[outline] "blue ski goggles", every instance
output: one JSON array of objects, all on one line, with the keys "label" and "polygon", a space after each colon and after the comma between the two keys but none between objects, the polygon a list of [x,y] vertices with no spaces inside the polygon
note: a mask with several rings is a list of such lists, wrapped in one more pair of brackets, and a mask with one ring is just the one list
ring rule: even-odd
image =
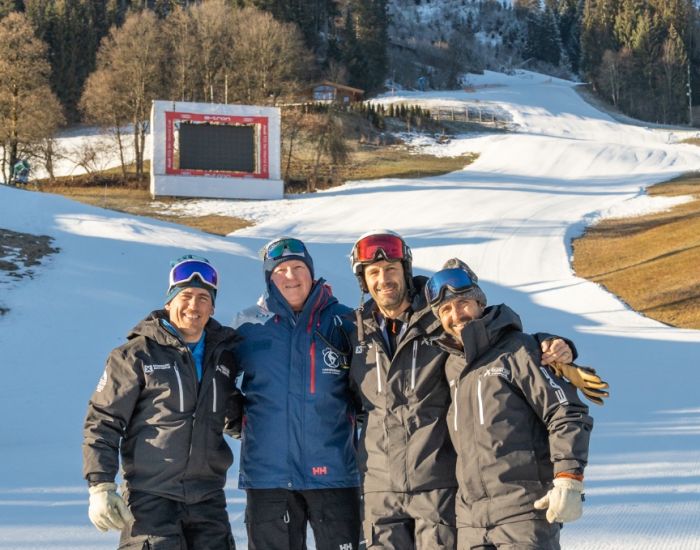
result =
[{"label": "blue ski goggles", "polygon": [[476,284],[465,270],[458,268],[449,268],[437,272],[427,282],[425,288],[426,297],[430,305],[434,306],[440,303],[447,291],[458,294],[470,289]]},{"label": "blue ski goggles", "polygon": [[169,288],[191,281],[196,276],[206,285],[216,290],[218,289],[218,274],[215,268],[210,264],[202,260],[194,259],[186,259],[176,264],[171,270],[169,277]]},{"label": "blue ski goggles", "polygon": [[288,256],[299,256],[308,257],[308,253],[304,244],[301,240],[293,238],[285,238],[273,242],[266,246],[263,252],[263,260],[276,260]]}]

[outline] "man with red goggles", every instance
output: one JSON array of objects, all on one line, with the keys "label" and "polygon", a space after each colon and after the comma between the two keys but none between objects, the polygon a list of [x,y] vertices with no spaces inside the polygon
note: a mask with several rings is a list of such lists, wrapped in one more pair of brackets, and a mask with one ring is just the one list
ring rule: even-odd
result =
[{"label": "man with red goggles", "polygon": [[[392,231],[376,230],[361,236],[354,245],[351,254],[351,265],[363,294],[370,293],[371,300],[361,304],[356,313],[356,331],[353,335],[350,385],[361,401],[366,417],[361,435],[358,459],[363,481],[363,527],[367,548],[440,550],[456,548],[455,500],[457,488],[455,451],[448,434],[447,417],[451,396],[444,370],[448,352],[432,343],[444,333],[425,296],[426,277],[412,275],[412,252],[402,237]],[[548,335],[540,335],[545,360],[570,361],[573,357],[571,348],[560,339],[553,339]]]},{"label": "man with red goggles", "polygon": [[[185,256],[175,261],[170,271],[164,308],[152,312],[129,333],[128,342],[112,351],[89,403],[84,427],[83,472],[89,484],[89,518],[100,531],[121,530],[120,548],[162,547],[196,550],[235,550],[223,492],[227,470],[234,460],[222,433],[238,434],[241,422],[241,397],[234,384],[237,368],[232,351],[239,338],[233,329],[221,325],[212,317],[219,282],[217,270],[204,258]],[[115,480],[121,462],[125,488],[123,496],[118,493]]]}]

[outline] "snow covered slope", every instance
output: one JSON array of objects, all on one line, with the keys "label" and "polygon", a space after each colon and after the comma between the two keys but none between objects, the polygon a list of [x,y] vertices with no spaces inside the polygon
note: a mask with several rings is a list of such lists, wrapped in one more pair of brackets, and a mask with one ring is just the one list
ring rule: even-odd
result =
[{"label": "snow covered slope", "polygon": [[[222,270],[223,286],[218,298],[216,317],[225,322],[256,299],[264,284],[257,250],[270,237],[289,233],[308,241],[318,273],[330,281],[341,300],[355,306],[360,296],[346,257],[355,238],[372,227],[389,227],[402,233],[413,248],[415,272],[428,275],[452,255],[465,259],[479,275],[491,303],[506,302],[522,315],[527,331],[547,330],[571,337],[578,345],[581,363],[595,366],[612,385],[612,399],[603,409],[591,405],[596,422],[586,483],[585,517],[563,529],[562,542],[566,549],[700,549],[700,402],[699,393],[700,331],[673,329],[640,316],[598,286],[575,277],[569,265],[570,241],[596,213],[624,205],[627,211],[649,207],[639,192],[647,185],[698,167],[700,149],[678,143],[681,133],[620,124],[582,102],[570,83],[525,72],[512,76],[490,73],[469,78],[476,91],[390,96],[380,101],[493,104],[509,113],[519,133],[463,137],[443,145],[426,143],[425,148],[442,155],[478,150],[481,158],[464,170],[431,179],[355,182],[324,192],[272,202],[201,201],[190,207],[193,212],[243,213],[258,220],[258,225],[221,238],[165,223],[85,206],[59,197],[0,187],[0,227],[53,236],[61,250],[30,280],[0,282],[0,301],[12,311],[0,318],[1,410],[5,419],[0,428],[0,549],[114,548],[115,535],[102,535],[89,525],[86,514],[87,492],[80,477],[80,433],[86,402],[101,373],[104,358],[143,314],[161,304],[169,261],[187,250],[207,256]],[[231,472],[230,511],[236,541],[244,549],[243,496],[235,487],[237,464]]]}]

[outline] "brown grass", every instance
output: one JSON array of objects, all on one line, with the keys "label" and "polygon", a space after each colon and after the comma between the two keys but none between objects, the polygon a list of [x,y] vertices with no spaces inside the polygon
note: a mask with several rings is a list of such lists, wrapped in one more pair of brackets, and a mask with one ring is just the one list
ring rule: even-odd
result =
[{"label": "brown grass", "polygon": [[152,199],[145,183],[134,184],[132,180],[126,185],[121,185],[110,181],[107,185],[99,183],[99,178],[91,184],[78,185],[74,178],[73,185],[66,185],[60,180],[54,185],[43,182],[38,186],[41,191],[59,194],[80,202],[103,208],[152,218],[184,225],[217,235],[226,235],[236,230],[252,225],[248,220],[234,217],[211,215],[196,217],[191,217],[175,214],[170,215],[163,212],[163,204],[172,204],[185,202],[193,199],[159,198],[156,202]]},{"label": "brown grass", "polygon": [[696,200],[678,206],[668,211],[627,219],[606,220],[588,229],[583,237],[574,241],[574,269],[578,275],[599,283],[628,303],[632,308],[650,317],[674,326],[700,329],[700,174],[691,174],[648,188],[648,194],[654,196],[694,195]]}]

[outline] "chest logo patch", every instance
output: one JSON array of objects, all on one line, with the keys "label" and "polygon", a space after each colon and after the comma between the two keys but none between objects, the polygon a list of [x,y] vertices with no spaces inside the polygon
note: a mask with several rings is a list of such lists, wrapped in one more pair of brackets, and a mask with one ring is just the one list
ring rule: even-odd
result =
[{"label": "chest logo patch", "polygon": [[323,374],[328,374],[337,375],[341,374],[341,356],[331,348],[327,347],[322,350],[322,354],[324,362],[324,366],[322,370]]},{"label": "chest logo patch", "polygon": [[216,371],[221,372],[224,376],[229,377],[230,377],[230,369],[227,367],[223,365],[220,364],[216,366]]},{"label": "chest logo patch", "polygon": [[150,375],[154,373],[154,371],[159,370],[168,370],[172,368],[173,367],[169,364],[153,364],[149,365],[143,365],[143,368],[144,374]]},{"label": "chest logo patch", "polygon": [[504,366],[495,366],[490,368],[484,372],[483,376],[487,377],[488,376],[498,376],[506,380],[510,381],[512,378],[510,369]]}]

